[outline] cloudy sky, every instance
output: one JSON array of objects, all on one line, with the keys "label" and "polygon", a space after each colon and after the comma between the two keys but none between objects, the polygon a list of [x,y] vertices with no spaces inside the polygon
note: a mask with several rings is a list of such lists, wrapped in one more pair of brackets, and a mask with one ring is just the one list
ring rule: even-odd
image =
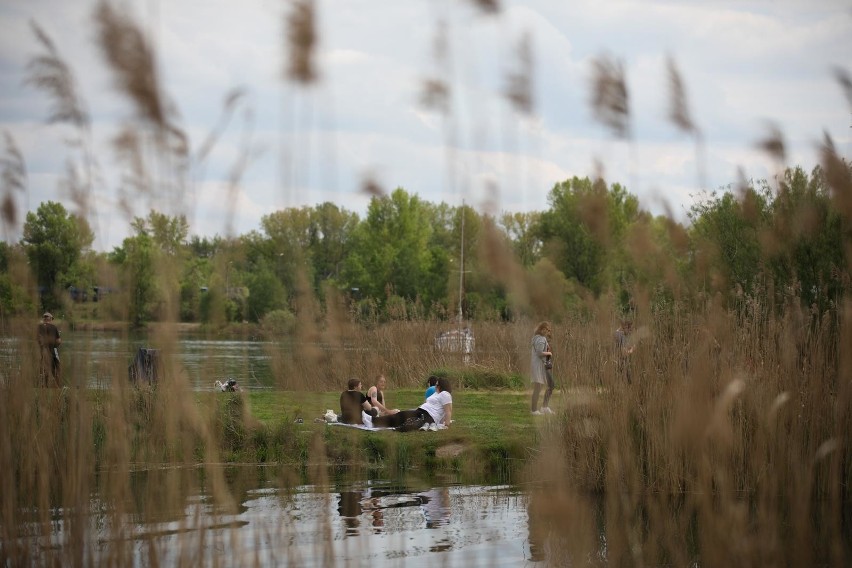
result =
[{"label": "cloudy sky", "polygon": [[[137,0],[113,4],[142,28],[155,47],[161,91],[175,107],[175,123],[188,135],[192,162],[179,191],[174,189],[176,175],[161,158],[148,165],[150,176],[166,180],[154,194],[128,193],[112,142],[123,125],[133,124],[134,109],[120,93],[98,42],[94,0],[3,0],[0,11],[0,127],[25,157],[27,191],[14,196],[20,208],[32,210],[49,198],[77,210],[66,183],[69,164],[80,171],[80,153],[69,125],[47,123],[52,99],[26,83],[28,61],[45,51],[33,32],[32,21],[48,35],[71,70],[92,122],[92,148],[100,173],[87,216],[96,232],[95,249],[108,251],[128,235],[130,217],[155,209],[171,214],[186,213],[194,235],[237,234],[260,229],[260,217],[278,209],[330,201],[363,215],[371,195],[362,188],[368,179],[387,192],[399,186],[431,202],[466,203],[487,212],[544,210],[552,185],[569,177],[604,175],[639,197],[642,208],[686,221],[685,212],[701,192],[735,184],[739,178],[771,179],[779,166],[756,145],[775,128],[784,138],[788,165],[816,166],[818,145],[827,132],[842,155],[851,157],[852,107],[837,79],[837,69],[852,75],[852,1],[805,0],[501,0],[498,14],[486,14],[471,0],[316,0],[318,41],[315,62],[320,81],[307,88],[286,80],[286,18],[293,4],[285,0]],[[631,138],[619,139],[595,118],[590,105],[593,62],[602,58],[623,63],[629,96]],[[704,144],[676,128],[669,119],[668,58],[682,75],[690,113]],[[506,100],[508,76],[521,72],[532,78],[532,112],[523,115]],[[450,89],[448,113],[422,105],[425,80],[444,80]],[[213,149],[201,159],[200,149],[213,131],[222,131]],[[17,241],[21,228],[5,226],[2,237]],[[531,64],[521,63],[523,38],[528,38]],[[227,96],[240,93],[232,107],[225,106]],[[227,122],[222,121],[226,107],[234,111]]]}]

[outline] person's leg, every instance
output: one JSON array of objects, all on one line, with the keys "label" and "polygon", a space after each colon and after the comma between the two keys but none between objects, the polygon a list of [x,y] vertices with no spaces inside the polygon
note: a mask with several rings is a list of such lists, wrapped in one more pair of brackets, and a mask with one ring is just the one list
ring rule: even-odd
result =
[{"label": "person's leg", "polygon": [[554,388],[554,381],[552,375],[552,373],[549,369],[546,373],[546,377],[547,383],[544,395],[542,406],[545,408],[549,408],[549,401],[553,392]]},{"label": "person's leg", "polygon": [[538,409],[538,400],[542,385],[542,384],[537,382],[533,382],[532,385],[533,389],[531,399],[531,411],[535,413]]},{"label": "person's leg", "polygon": [[412,409],[410,410],[402,410],[397,413],[389,415],[379,416],[373,418],[373,426],[378,427],[387,427],[396,428],[400,426],[409,419],[416,418],[418,415],[418,409]]},{"label": "person's leg", "polygon": [[395,429],[400,432],[407,432],[421,429],[426,424],[433,424],[434,420],[429,413],[422,409],[417,408],[414,416],[404,421],[405,422]]}]

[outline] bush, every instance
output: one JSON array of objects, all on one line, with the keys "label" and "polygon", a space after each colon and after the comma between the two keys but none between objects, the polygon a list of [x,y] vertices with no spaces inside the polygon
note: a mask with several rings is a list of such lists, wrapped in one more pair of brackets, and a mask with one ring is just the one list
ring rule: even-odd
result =
[{"label": "bush", "polygon": [[293,313],[286,309],[277,309],[266,314],[261,321],[261,328],[264,335],[271,336],[279,336],[288,334],[293,332],[296,322],[296,318]]}]

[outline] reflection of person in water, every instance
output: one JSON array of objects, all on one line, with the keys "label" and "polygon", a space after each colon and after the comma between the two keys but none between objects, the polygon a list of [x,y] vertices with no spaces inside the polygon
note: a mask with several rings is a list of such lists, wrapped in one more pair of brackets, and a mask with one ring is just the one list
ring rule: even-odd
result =
[{"label": "reflection of person in water", "polygon": [[360,517],[363,511],[361,503],[362,493],[359,491],[341,491],[338,508],[339,515],[343,519],[346,530],[346,536],[357,536],[359,532],[360,521]]},{"label": "reflection of person in water", "polygon": [[366,510],[369,512],[372,519],[371,523],[374,533],[378,534],[382,532],[384,527],[384,513],[380,499],[384,492],[377,492],[369,488],[364,494],[366,502]]},{"label": "reflection of person in water", "polygon": [[426,529],[432,529],[447,525],[449,521],[451,511],[450,506],[451,504],[449,490],[446,486],[432,489],[418,495],[423,513],[426,520]]}]

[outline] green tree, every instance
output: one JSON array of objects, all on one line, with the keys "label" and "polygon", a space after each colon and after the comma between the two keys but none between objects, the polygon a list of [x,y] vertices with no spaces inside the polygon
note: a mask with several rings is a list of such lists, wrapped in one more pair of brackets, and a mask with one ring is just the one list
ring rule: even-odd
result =
[{"label": "green tree", "polygon": [[30,277],[28,273],[26,257],[20,245],[13,245],[0,241],[0,319],[13,314],[31,313],[35,307],[32,298],[32,294],[28,292],[27,282]]},{"label": "green tree", "polygon": [[569,279],[574,279],[582,285],[595,293],[613,284],[606,276],[612,272],[610,264],[613,258],[611,251],[620,249],[623,245],[622,239],[628,226],[635,221],[639,213],[638,200],[619,184],[614,184],[608,188],[603,180],[592,181],[588,178],[575,177],[556,184],[548,196],[550,208],[541,214],[538,235],[544,244],[543,256],[550,258],[554,265]]},{"label": "green tree", "polygon": [[535,264],[541,256],[542,244],[539,235],[539,227],[541,216],[541,212],[521,212],[511,213],[505,212],[500,219],[500,225],[510,240],[518,261],[525,267],[529,267]]},{"label": "green tree", "polygon": [[360,218],[356,214],[329,202],[325,202],[314,209],[311,214],[311,225],[309,246],[315,278],[314,285],[316,291],[320,291],[322,283],[328,280],[338,281],[342,273],[344,262],[347,256],[352,234],[357,226]]},{"label": "green tree", "polygon": [[186,245],[189,228],[185,215],[172,217],[151,209],[147,218],[136,217],[130,225],[138,235],[145,234],[151,237],[153,242],[168,256],[174,256],[182,253]]},{"label": "green tree", "polygon": [[286,309],[286,292],[281,282],[269,269],[264,268],[251,274],[248,283],[249,292],[247,300],[247,316],[250,321],[257,322],[262,320],[266,314],[272,311]]},{"label": "green tree", "polygon": [[212,258],[224,248],[224,243],[221,237],[217,235],[211,238],[193,235],[187,244],[191,256],[198,258]]},{"label": "green tree", "polygon": [[80,258],[82,253],[90,248],[94,238],[93,234],[86,220],[70,213],[59,203],[50,201],[40,204],[36,212],[27,214],[21,243],[40,286],[43,290],[42,301],[44,309],[53,309],[59,306],[58,290],[75,283],[67,280],[68,275]]},{"label": "green tree", "polygon": [[787,169],[779,185],[777,196],[771,203],[772,230],[763,240],[776,289],[789,290],[796,288],[800,290],[801,299],[808,305],[816,305],[821,313],[827,308],[830,302],[840,297],[844,290],[843,274],[847,271],[847,261],[843,248],[842,218],[832,199],[826,183],[822,168],[818,166],[809,175],[799,167]]},{"label": "green tree", "polygon": [[[418,198],[398,188],[389,196],[373,197],[368,207],[367,216],[354,232],[352,251],[345,263],[346,281],[350,286],[359,288],[363,296],[384,300],[394,294],[412,301],[423,291],[421,283],[429,278],[433,256],[429,246],[433,228],[428,207]],[[434,298],[420,298],[428,304]]]},{"label": "green tree", "polygon": [[191,322],[201,321],[201,316],[202,288],[209,288],[210,277],[212,273],[211,259],[204,257],[192,257],[185,264],[180,283],[180,321]]},{"label": "green tree", "polygon": [[689,214],[692,224],[690,234],[693,241],[693,258],[695,274],[702,278],[701,287],[711,291],[717,291],[726,294],[738,285],[745,293],[752,293],[754,285],[763,268],[763,256],[760,240],[761,231],[769,225],[771,196],[766,188],[762,192],[752,188],[746,188],[740,201],[728,190],[721,195],[714,193],[707,199],[693,205]]},{"label": "green tree", "polygon": [[127,297],[128,319],[134,327],[140,327],[154,318],[158,297],[157,281],[155,277],[157,261],[157,249],[151,237],[146,232],[123,240],[121,247],[117,247],[110,255],[110,260],[121,267],[122,284],[123,292]]},{"label": "green tree", "polygon": [[261,226],[266,236],[256,235],[246,242],[250,245],[247,257],[250,263],[258,263],[261,259],[275,270],[277,276],[287,290],[294,290],[298,281],[297,273],[302,270],[308,282],[314,282],[310,245],[312,230],[312,211],[308,206],[277,211],[262,217]]}]

